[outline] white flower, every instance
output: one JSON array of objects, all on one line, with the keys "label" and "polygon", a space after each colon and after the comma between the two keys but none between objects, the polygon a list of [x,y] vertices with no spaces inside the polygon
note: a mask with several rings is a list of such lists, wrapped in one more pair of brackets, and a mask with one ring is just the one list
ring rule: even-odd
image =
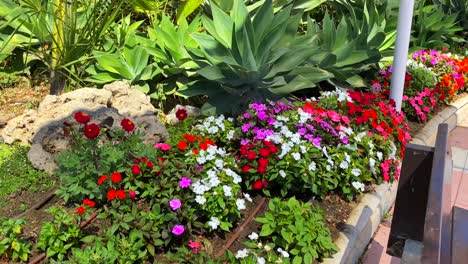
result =
[{"label": "white flower", "polygon": [[205,204],[207,200],[206,199],[206,198],[200,195],[197,195],[195,199],[196,202],[201,205]]},{"label": "white flower", "polygon": [[370,158],[369,161],[370,171],[371,169],[372,174],[376,174],[375,163],[376,161],[372,158]]},{"label": "white flower", "polygon": [[281,252],[281,255],[285,258],[289,258],[289,254],[288,252],[283,250],[282,248],[278,248],[277,250],[280,254]]},{"label": "white flower", "polygon": [[331,166],[330,165],[326,165],[326,170],[329,171],[331,170]]},{"label": "white flower", "polygon": [[260,241],[257,245],[257,248],[262,248],[263,246],[261,242]]},{"label": "white flower", "polygon": [[279,175],[283,178],[287,177],[286,176],[286,172],[285,174],[284,170],[280,170],[279,173]]},{"label": "white flower", "polygon": [[220,159],[217,159],[215,162],[215,166],[220,169],[223,169],[224,165],[224,161]]},{"label": "white flower", "polygon": [[235,131],[234,130],[230,130],[226,136],[227,141],[228,140],[230,140],[234,137]]},{"label": "white flower", "polygon": [[236,205],[238,210],[242,210],[246,209],[245,202],[245,200],[243,199],[237,199],[236,201]]},{"label": "white flower", "polygon": [[237,259],[242,258],[244,258],[248,256],[248,254],[249,250],[245,248],[241,250],[238,250],[235,256]]},{"label": "white flower", "polygon": [[232,195],[231,190],[232,192],[232,188],[229,186],[225,185],[221,188],[223,188],[224,194],[226,197],[230,197]]},{"label": "white flower", "polygon": [[199,181],[194,182],[191,187],[192,187],[193,192],[199,195],[201,195],[205,193],[205,192],[209,190],[209,188],[203,184],[198,180]]},{"label": "white flower", "polygon": [[264,248],[265,251],[270,251],[272,249],[269,245],[265,245]]},{"label": "white flower", "polygon": [[300,160],[301,156],[300,153],[295,152],[293,153],[292,154],[293,158],[297,161]]},{"label": "white flower", "polygon": [[249,194],[247,193],[243,193],[244,198],[248,201],[251,202],[253,201]]},{"label": "white flower", "polygon": [[378,156],[379,161],[382,161],[383,156],[382,152],[378,151],[377,154],[377,158]]},{"label": "white flower", "polygon": [[362,183],[357,181],[353,182],[352,181],[352,185],[355,189],[363,191],[366,189],[364,187],[366,186]]},{"label": "white flower", "polygon": [[357,177],[361,175],[361,170],[357,168],[353,168],[351,172],[353,175]]},{"label": "white flower", "polygon": [[302,145],[300,146],[301,152],[301,153],[305,154],[307,151],[306,147]]},{"label": "white flower", "polygon": [[216,229],[217,229],[220,224],[220,222],[218,218],[216,217],[212,217],[211,217],[209,222],[208,220],[208,224],[213,230]]},{"label": "white flower", "polygon": [[206,162],[206,158],[203,156],[201,152],[200,151],[200,155],[196,158],[198,164],[204,164]]},{"label": "white flower", "polygon": [[247,237],[251,240],[255,240],[254,241],[258,239],[258,237],[259,237],[257,233],[253,232]]},{"label": "white flower", "polygon": [[344,153],[345,157],[345,159],[349,164],[351,161],[351,157],[346,153]]},{"label": "white flower", "polygon": [[277,115],[276,120],[281,121],[288,122],[290,119],[287,117],[282,116],[278,116]]},{"label": "white flower", "polygon": [[313,161],[309,164],[308,169],[310,171],[315,171],[316,169],[316,163]]},{"label": "white flower", "polygon": [[257,260],[257,264],[265,264],[266,262],[264,257],[258,257]]},{"label": "white flower", "polygon": [[339,166],[341,167],[339,168],[346,169],[347,169],[349,164],[347,163],[349,162],[343,161],[342,161]]}]

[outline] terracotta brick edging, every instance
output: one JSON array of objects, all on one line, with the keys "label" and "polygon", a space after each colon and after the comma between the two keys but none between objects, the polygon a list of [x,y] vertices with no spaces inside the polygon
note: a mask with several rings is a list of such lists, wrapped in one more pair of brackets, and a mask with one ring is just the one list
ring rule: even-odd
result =
[{"label": "terracotta brick edging", "polygon": [[[339,251],[330,258],[324,259],[323,264],[351,264],[358,263],[359,259],[365,251],[383,217],[394,203],[398,186],[398,182],[391,183],[385,183],[377,186],[373,192],[365,194],[357,206],[353,208],[350,216],[347,221],[343,230],[335,242]],[[468,94],[463,94],[455,101],[451,103],[436,115],[431,118],[417,134],[413,136],[411,143],[429,146],[434,146],[439,123],[448,123],[450,131],[462,122],[464,118],[468,118]]]}]

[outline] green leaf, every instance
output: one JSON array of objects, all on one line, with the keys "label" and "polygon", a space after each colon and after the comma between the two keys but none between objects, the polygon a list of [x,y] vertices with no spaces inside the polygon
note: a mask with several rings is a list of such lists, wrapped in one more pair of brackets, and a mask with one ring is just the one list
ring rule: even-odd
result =
[{"label": "green leaf", "polygon": [[213,23],[217,33],[220,38],[221,38],[222,42],[225,46],[230,48],[232,43],[232,31],[234,24],[230,17],[225,13],[215,4],[211,4],[211,8],[213,19]]},{"label": "green leaf", "polygon": [[179,8],[178,7],[176,19],[177,17],[177,23],[180,24],[182,20],[184,20],[196,10],[203,2],[203,0],[189,0],[187,1],[182,3],[182,4]]},{"label": "green leaf", "polygon": [[[292,262],[292,264],[300,264],[304,263],[302,262],[302,257],[300,256],[295,256]],[[305,263],[307,263],[307,262],[303,262]]]}]

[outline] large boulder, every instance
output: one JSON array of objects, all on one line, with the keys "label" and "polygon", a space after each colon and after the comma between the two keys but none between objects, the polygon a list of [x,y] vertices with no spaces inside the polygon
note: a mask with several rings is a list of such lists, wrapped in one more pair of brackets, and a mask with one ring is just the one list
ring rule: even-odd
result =
[{"label": "large boulder", "polygon": [[93,123],[97,123],[101,126],[111,128],[120,127],[120,123],[123,118],[131,118],[146,133],[145,140],[148,144],[158,142],[168,137],[168,133],[165,127],[158,119],[158,110],[150,103],[150,98],[125,82],[117,82],[104,86],[104,89],[86,88],[79,89],[59,96],[49,95],[41,102],[37,110],[27,110],[21,115],[10,120],[2,131],[0,135],[6,143],[10,144],[16,141],[32,145],[28,157],[34,167],[51,172],[55,167],[52,157],[69,146],[63,131],[63,123],[67,120],[73,119],[74,112],[83,111],[90,115]]}]

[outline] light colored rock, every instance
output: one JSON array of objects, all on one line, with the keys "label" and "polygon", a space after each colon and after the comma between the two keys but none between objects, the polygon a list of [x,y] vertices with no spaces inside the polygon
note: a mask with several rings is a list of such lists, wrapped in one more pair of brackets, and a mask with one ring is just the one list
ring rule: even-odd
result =
[{"label": "light colored rock", "polygon": [[56,165],[54,161],[54,159],[51,153],[45,151],[40,144],[33,144],[30,149],[27,155],[28,159],[35,168],[38,168],[43,170],[49,173],[53,173],[56,167]]},{"label": "light colored rock", "polygon": [[181,109],[181,108],[185,109],[190,117],[196,117],[200,116],[201,112],[199,108],[193,106],[187,105],[176,105],[176,107],[171,110],[166,116],[167,121],[172,124],[175,124],[181,122],[177,119],[176,114],[177,110]]},{"label": "light colored rock", "polygon": [[[64,121],[73,120],[74,112],[83,111],[91,116],[91,123],[96,123],[102,127],[113,128],[120,127],[122,118],[131,118],[138,127],[145,130],[145,142],[154,143],[168,137],[168,133],[165,127],[157,118],[158,110],[151,104],[150,97],[131,87],[125,82],[117,82],[106,86],[102,89],[82,88],[59,96],[51,95],[47,96],[40,104],[37,110],[27,110],[21,115],[10,120],[4,129],[0,131],[0,135],[6,143],[11,144],[16,141],[26,144],[31,144],[35,147],[31,149],[31,161],[36,168],[48,170],[52,167],[49,163],[54,161],[52,157],[68,147],[68,140],[63,133]],[[43,161],[40,160],[40,156],[46,152],[50,155],[43,155]]]}]

